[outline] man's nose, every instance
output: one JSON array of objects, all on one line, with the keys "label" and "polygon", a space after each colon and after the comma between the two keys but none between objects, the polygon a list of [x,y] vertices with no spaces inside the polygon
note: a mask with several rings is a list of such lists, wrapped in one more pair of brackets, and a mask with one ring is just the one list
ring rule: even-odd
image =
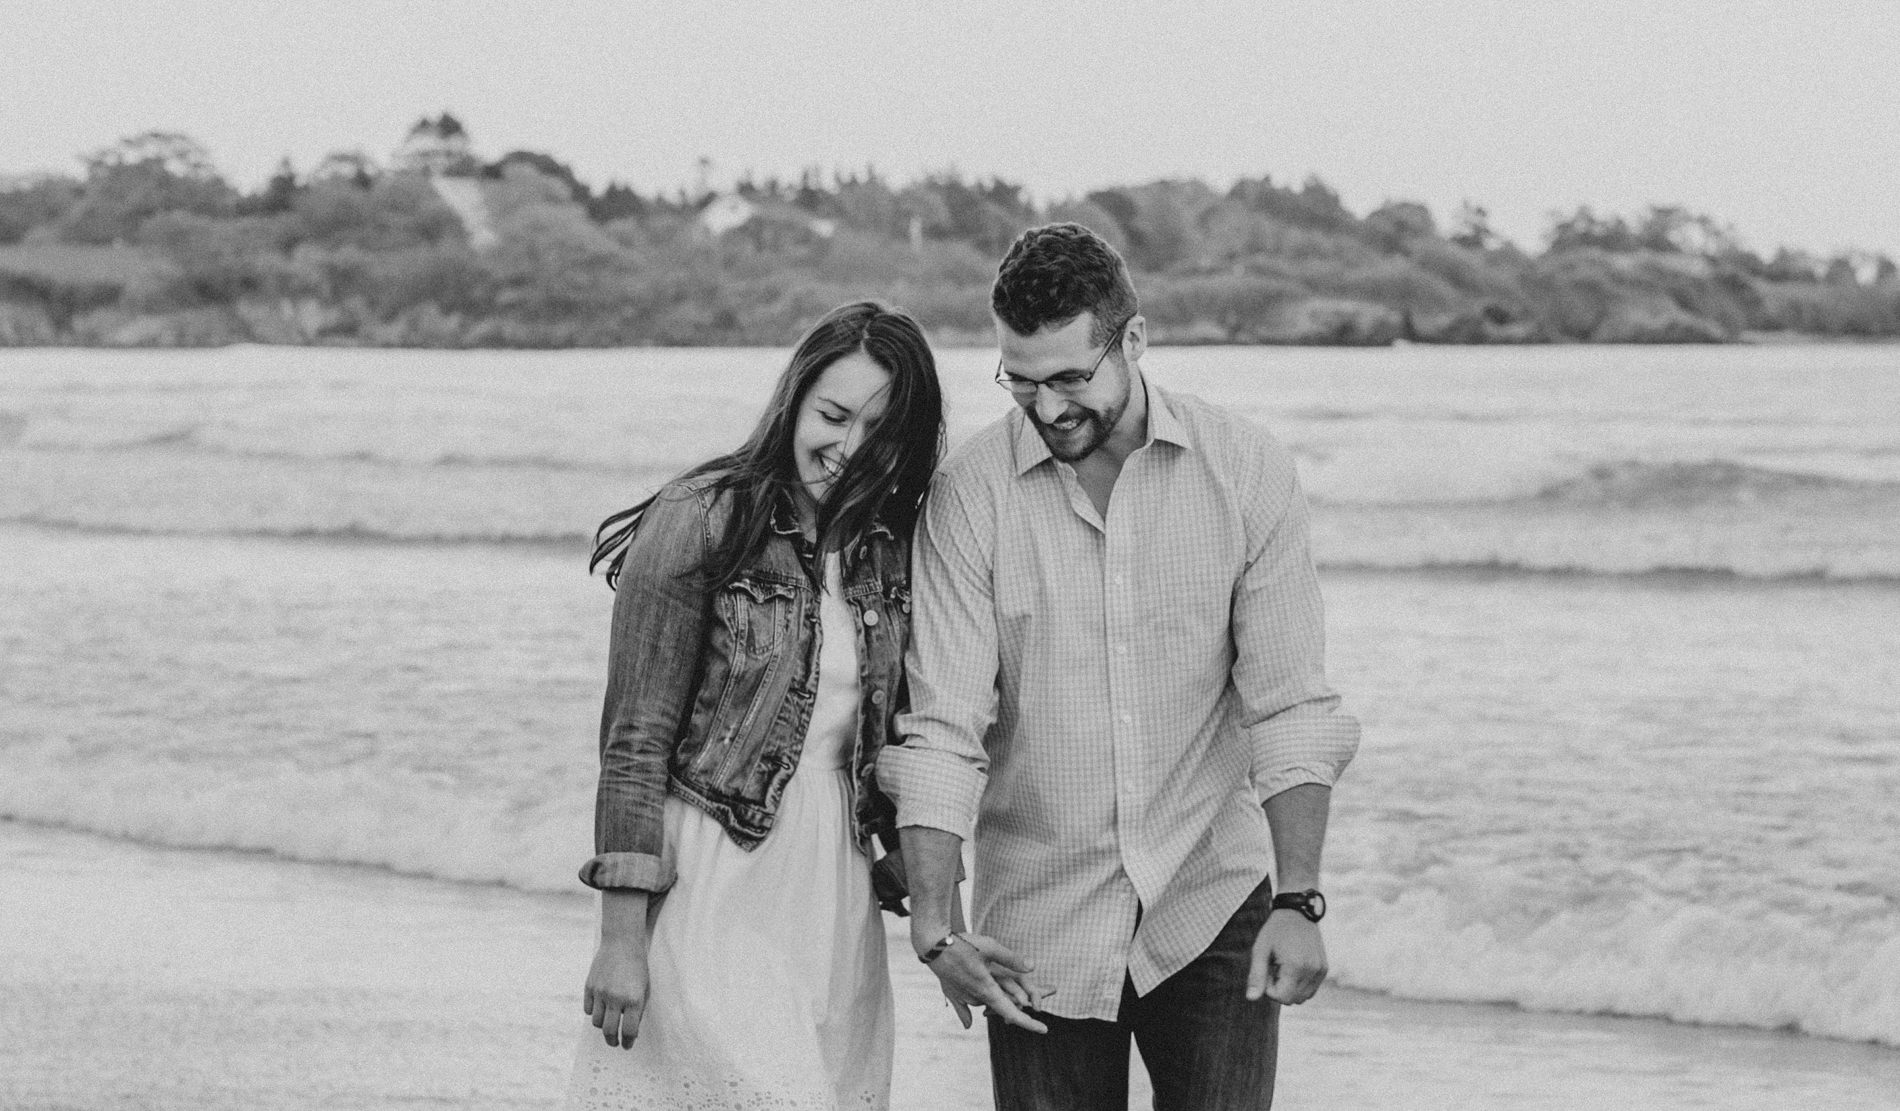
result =
[{"label": "man's nose", "polygon": [[1052,388],[1045,385],[1039,385],[1035,396],[1034,407],[1036,416],[1046,424],[1059,418],[1067,408],[1067,401]]}]

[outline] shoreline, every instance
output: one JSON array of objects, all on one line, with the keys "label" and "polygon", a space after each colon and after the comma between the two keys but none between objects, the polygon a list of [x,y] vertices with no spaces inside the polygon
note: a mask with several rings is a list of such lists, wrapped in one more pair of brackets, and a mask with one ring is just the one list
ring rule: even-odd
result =
[{"label": "shoreline", "polygon": [[[1215,338],[1191,333],[1172,335],[1164,330],[1156,333],[1153,348],[1256,347],[1327,350],[1423,347],[1471,349],[1534,347],[1570,348],[1747,347],[1860,346],[1869,347],[1900,346],[1900,335],[1839,335],[1827,333],[1743,332],[1723,341],[1666,339],[1648,340],[1423,341],[1398,337],[1382,342],[1335,341],[1307,338],[1279,340]],[[783,350],[787,344],[688,344],[666,343],[524,345],[433,345],[387,344],[346,340],[286,343],[244,338],[204,342],[54,343],[0,343],[0,351],[213,351],[248,347],[364,351],[503,352],[618,351],[741,349]],[[927,333],[933,349],[994,348],[994,338],[990,333],[935,329]]]},{"label": "shoreline", "polygon": [[[286,861],[266,853],[156,847],[0,819],[0,919],[31,924],[0,936],[0,1102],[23,1111],[126,1105],[170,1109],[456,1106],[551,1108],[559,1101],[581,1017],[571,996],[590,954],[594,907],[583,893],[552,895],[405,876],[370,868]],[[1464,1108],[1782,1107],[1793,1098],[1829,1108],[1882,1108],[1900,1084],[1900,1051],[1785,1033],[1683,1025],[1656,1020],[1536,1013],[1501,1005],[1414,1002],[1335,987],[1283,1018],[1279,1107]],[[898,1014],[898,1057],[893,1107],[909,1111],[958,1111],[990,1105],[982,1032],[960,1030],[942,1006],[928,971],[904,959],[902,923],[889,918]]]}]

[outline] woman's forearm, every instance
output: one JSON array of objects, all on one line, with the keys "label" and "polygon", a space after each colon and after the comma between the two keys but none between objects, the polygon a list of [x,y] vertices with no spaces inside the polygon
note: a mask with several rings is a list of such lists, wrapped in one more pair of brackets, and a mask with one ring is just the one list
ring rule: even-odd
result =
[{"label": "woman's forearm", "polygon": [[601,940],[603,944],[618,944],[628,942],[638,942],[643,950],[649,933],[648,916],[651,894],[643,889],[601,889]]}]

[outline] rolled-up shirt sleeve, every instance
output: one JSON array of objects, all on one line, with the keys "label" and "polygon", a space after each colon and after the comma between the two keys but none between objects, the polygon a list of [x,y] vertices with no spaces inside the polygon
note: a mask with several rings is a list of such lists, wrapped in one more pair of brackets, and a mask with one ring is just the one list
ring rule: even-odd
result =
[{"label": "rolled-up shirt sleeve", "polygon": [[682,488],[668,487],[647,507],[624,557],[613,610],[607,684],[600,734],[600,772],[596,797],[595,854],[580,870],[581,881],[591,887],[665,891],[674,879],[664,853],[664,811],[669,761],[697,684],[710,597],[694,583],[710,545],[707,513],[696,495]]},{"label": "rolled-up shirt sleeve", "polygon": [[908,710],[898,716],[896,741],[878,753],[878,784],[897,802],[897,825],[937,828],[971,840],[987,778],[988,760],[982,741],[996,714],[998,646],[991,574],[993,536],[977,523],[951,476],[943,473],[933,484],[913,547],[913,635],[907,655]]},{"label": "rolled-up shirt sleeve", "polygon": [[1235,587],[1231,617],[1235,654],[1232,678],[1244,712],[1243,725],[1253,751],[1253,785],[1260,801],[1300,784],[1334,785],[1357,751],[1361,732],[1358,720],[1340,711],[1341,698],[1328,687],[1324,672],[1324,618],[1317,574],[1310,552],[1307,505],[1290,456],[1276,446],[1264,465],[1243,512],[1249,513],[1249,563]]}]

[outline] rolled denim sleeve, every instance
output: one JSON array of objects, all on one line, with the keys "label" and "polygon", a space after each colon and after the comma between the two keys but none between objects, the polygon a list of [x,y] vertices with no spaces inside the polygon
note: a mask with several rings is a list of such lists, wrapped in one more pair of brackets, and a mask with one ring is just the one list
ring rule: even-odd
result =
[{"label": "rolled denim sleeve", "polygon": [[1310,553],[1307,505],[1290,456],[1277,446],[1263,460],[1259,480],[1244,510],[1249,516],[1249,563],[1235,587],[1231,616],[1236,657],[1231,675],[1244,712],[1243,724],[1252,749],[1254,787],[1260,801],[1300,784],[1334,785],[1357,751],[1361,729],[1355,718],[1340,711],[1340,697],[1329,688],[1324,673],[1324,615],[1317,574]]},{"label": "rolled denim sleeve", "polygon": [[711,545],[708,511],[696,493],[678,486],[663,489],[646,510],[624,557],[612,615],[608,677],[600,734],[600,773],[596,797],[595,854],[580,870],[581,881],[591,887],[665,891],[675,878],[664,854],[664,809],[670,756],[687,717],[699,677],[711,597],[694,582]]},{"label": "rolled denim sleeve", "polygon": [[897,803],[897,825],[939,828],[971,841],[987,777],[988,757],[981,741],[996,715],[998,648],[987,533],[977,528],[948,475],[939,475],[927,500],[913,549],[913,634],[906,661],[910,709],[898,717],[895,741],[880,751],[877,762],[878,783]]}]

